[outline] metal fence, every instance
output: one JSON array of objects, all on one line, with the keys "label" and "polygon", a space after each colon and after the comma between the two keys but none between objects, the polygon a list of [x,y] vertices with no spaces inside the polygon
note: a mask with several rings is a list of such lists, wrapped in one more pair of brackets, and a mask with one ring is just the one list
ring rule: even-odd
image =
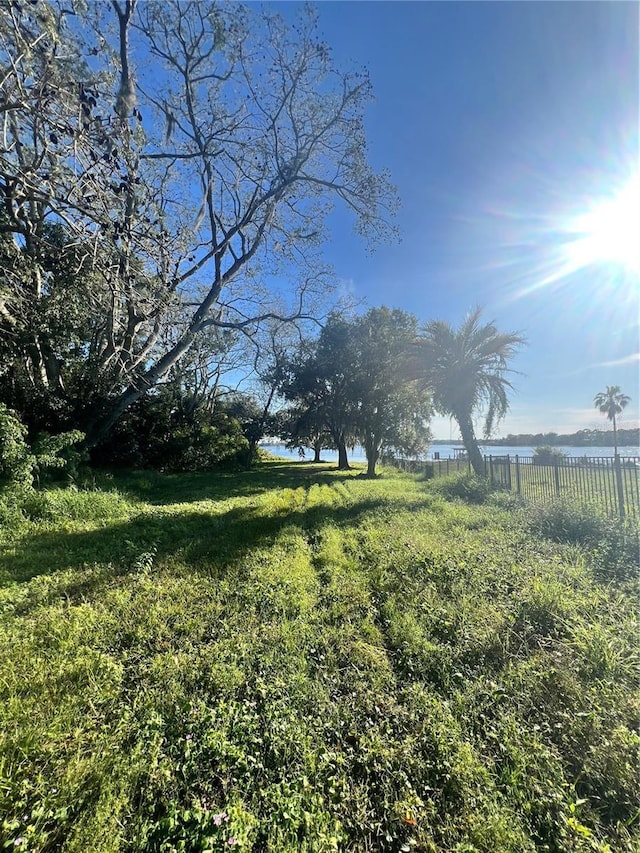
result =
[{"label": "metal fence", "polygon": [[[596,503],[609,514],[624,517],[640,518],[640,457],[557,457],[545,458],[526,456],[491,456],[484,456],[485,473],[493,485],[515,492],[527,499],[542,500],[566,497],[581,503]],[[396,459],[391,463],[403,470],[438,477],[472,469],[468,460],[457,458],[423,461]]]},{"label": "metal fence", "polygon": [[555,457],[545,459],[515,456],[485,456],[485,471],[492,483],[532,499],[550,499],[558,497],[567,497],[582,503],[596,503],[612,515],[640,517],[640,457]]}]

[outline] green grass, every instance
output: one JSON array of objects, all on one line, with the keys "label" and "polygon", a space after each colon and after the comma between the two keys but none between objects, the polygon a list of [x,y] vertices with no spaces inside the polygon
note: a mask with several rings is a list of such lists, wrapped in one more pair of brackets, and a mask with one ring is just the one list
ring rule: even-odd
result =
[{"label": "green grass", "polygon": [[26,508],[31,519],[0,534],[0,849],[25,851],[287,851],[419,851],[471,853],[638,850],[639,835],[636,578],[602,574],[598,549],[533,533],[525,516],[493,497],[474,505],[449,499],[430,482],[388,471],[375,482],[309,464],[272,462],[246,473],[179,476],[144,473],[97,480],[98,491],[39,493]]},{"label": "green grass", "polygon": [[[512,493],[518,493],[528,501],[545,501],[561,499],[594,507],[615,517],[619,515],[617,483],[614,469],[607,464],[612,460],[602,459],[595,466],[560,464],[556,472],[551,464],[532,464],[521,461],[518,466],[512,456],[509,469],[499,461],[499,457],[493,461],[493,478],[496,485],[504,485],[510,475]],[[623,464],[620,470],[622,497],[625,513],[637,523],[640,518],[640,470],[634,465]],[[468,462],[461,460],[445,460],[417,464],[417,470],[426,469],[434,477],[450,480],[456,472],[463,482],[466,474],[471,476]],[[488,476],[491,467],[488,463],[486,469]]]}]

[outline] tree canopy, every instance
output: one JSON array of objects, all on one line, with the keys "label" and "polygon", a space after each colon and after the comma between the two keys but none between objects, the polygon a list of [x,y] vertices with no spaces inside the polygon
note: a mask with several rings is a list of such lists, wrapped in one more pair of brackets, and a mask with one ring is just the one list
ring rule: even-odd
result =
[{"label": "tree canopy", "polygon": [[607,386],[605,392],[600,392],[594,396],[594,406],[611,421],[613,425],[614,441],[614,451],[616,457],[618,454],[618,444],[617,437],[616,416],[620,416],[632,398],[622,393],[620,386],[615,385],[613,386]]},{"label": "tree canopy", "polygon": [[509,405],[508,394],[512,387],[507,375],[510,371],[509,362],[524,343],[524,337],[517,332],[501,333],[493,322],[482,323],[480,308],[469,314],[457,330],[444,321],[431,321],[424,326],[419,335],[416,347],[415,372],[422,377],[424,385],[432,390],[434,408],[442,414],[452,416],[458,424],[466,450],[475,472],[481,476],[485,472],[474,429],[474,414],[484,412],[484,434],[488,439],[495,424],[506,414]]},{"label": "tree canopy", "polygon": [[299,405],[301,430],[313,430],[317,442],[321,438],[323,427],[330,434],[339,454],[338,468],[348,468],[347,447],[359,441],[364,448],[367,458],[367,476],[374,476],[377,462],[383,448],[416,455],[424,450],[429,436],[428,423],[431,411],[429,393],[420,390],[410,376],[409,362],[417,328],[417,319],[407,312],[380,307],[350,320],[343,315],[332,314],[314,346],[292,363],[283,390],[285,396]]},{"label": "tree canopy", "polygon": [[3,136],[0,149],[2,263],[9,273],[0,288],[0,330],[4,358],[0,389],[38,401],[50,421],[71,419],[89,432],[88,444],[98,441],[128,406],[167,375],[205,330],[213,328],[251,334],[266,317],[296,318],[310,314],[315,296],[326,290],[328,273],[319,254],[327,214],[335,202],[351,209],[357,231],[370,241],[387,231],[396,196],[385,175],[375,173],[367,163],[363,113],[372,93],[367,73],[338,69],[318,35],[314,11],[304,8],[294,28],[269,9],[203,2],[112,0],[112,4],[94,3],[4,4],[0,10]]}]

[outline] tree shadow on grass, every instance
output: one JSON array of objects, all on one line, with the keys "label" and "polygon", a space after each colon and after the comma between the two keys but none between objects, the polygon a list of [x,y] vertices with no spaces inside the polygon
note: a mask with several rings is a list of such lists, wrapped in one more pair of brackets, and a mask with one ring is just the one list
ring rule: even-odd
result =
[{"label": "tree shadow on grass", "polygon": [[115,487],[137,499],[157,506],[208,500],[219,500],[260,494],[273,489],[296,488],[314,483],[332,483],[352,475],[338,470],[333,462],[317,464],[294,461],[290,462],[265,462],[247,471],[226,472],[222,471],[188,474],[165,474],[153,471],[118,472],[98,474],[98,484]]},{"label": "tree shadow on grass", "polygon": [[[46,531],[32,536],[24,542],[19,554],[0,553],[0,585],[24,582],[42,575],[54,576],[64,570],[86,570],[80,575],[63,575],[59,584],[52,583],[45,599],[50,601],[63,598],[77,600],[95,595],[115,578],[138,571],[147,559],[155,563],[174,559],[182,566],[217,575],[236,565],[255,548],[272,544],[284,527],[297,526],[309,534],[328,523],[344,526],[357,524],[362,517],[386,503],[383,499],[369,498],[347,507],[314,506],[267,514],[254,507],[235,507],[222,514],[188,511],[171,515],[143,515],[96,530],[71,533]],[[16,612],[24,612],[37,604],[43,604],[41,600],[16,607]]]}]

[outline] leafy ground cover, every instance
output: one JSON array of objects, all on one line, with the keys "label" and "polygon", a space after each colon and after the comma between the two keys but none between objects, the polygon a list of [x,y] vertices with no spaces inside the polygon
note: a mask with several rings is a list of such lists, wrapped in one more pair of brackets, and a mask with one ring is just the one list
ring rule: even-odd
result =
[{"label": "leafy ground cover", "polygon": [[246,473],[179,476],[142,473],[99,481],[96,491],[51,490],[36,494],[22,509],[30,518],[0,533],[0,837],[5,849],[25,851],[300,851],[440,851],[444,852],[637,851],[639,831],[636,579],[630,572],[604,573],[597,546],[552,541],[544,532],[565,529],[538,515],[537,529],[504,497],[473,493],[473,505],[453,498],[457,491],[390,471],[375,482],[320,466],[273,462]]}]

